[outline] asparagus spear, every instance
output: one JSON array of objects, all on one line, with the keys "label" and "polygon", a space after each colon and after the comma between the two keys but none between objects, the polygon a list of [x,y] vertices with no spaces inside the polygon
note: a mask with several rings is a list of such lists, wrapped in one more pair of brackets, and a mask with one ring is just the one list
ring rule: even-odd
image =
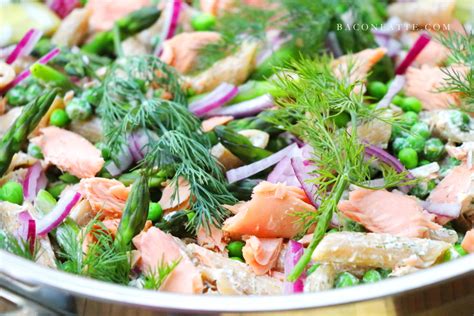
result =
[{"label": "asparagus spear", "polygon": [[[133,12],[116,22],[117,27],[122,39],[123,40],[151,26],[159,17],[162,12],[155,7],[146,7]],[[110,31],[100,32],[87,44],[83,45],[82,50],[84,52],[94,54],[113,54],[114,48],[113,32],[111,29]]]},{"label": "asparagus spear", "polygon": [[239,134],[230,128],[223,126],[219,126],[214,129],[222,145],[232,152],[235,155],[245,162],[250,163],[270,156],[273,152],[257,147],[253,146],[252,144],[246,137]]},{"label": "asparagus spear", "polygon": [[139,233],[144,227],[148,214],[150,198],[148,183],[148,176],[142,173],[138,179],[133,183],[132,188],[127,200],[117,232],[114,244],[118,249],[124,249],[129,245],[133,237]]},{"label": "asparagus spear", "polygon": [[51,89],[25,106],[22,112],[5,134],[0,141],[0,177],[4,175],[10,164],[14,154],[20,150],[22,145],[26,142],[28,135],[34,130],[41,119],[44,116],[56,97],[57,93],[57,89]]},{"label": "asparagus spear", "polygon": [[69,77],[60,72],[53,68],[47,65],[35,63],[30,69],[32,76],[41,81],[52,86],[65,90],[77,89],[77,86],[70,81]]}]

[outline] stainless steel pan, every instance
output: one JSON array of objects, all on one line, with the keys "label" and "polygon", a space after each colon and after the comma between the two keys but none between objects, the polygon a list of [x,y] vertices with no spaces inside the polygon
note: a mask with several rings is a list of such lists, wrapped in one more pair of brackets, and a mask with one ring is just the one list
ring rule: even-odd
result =
[{"label": "stainless steel pan", "polygon": [[2,309],[6,310],[6,301],[11,302],[24,312],[43,313],[99,314],[104,315],[108,313],[118,315],[131,311],[137,315],[148,314],[152,311],[160,311],[184,313],[220,313],[269,312],[295,310],[310,311],[312,315],[318,311],[346,311],[371,308],[377,313],[394,313],[436,310],[448,305],[450,313],[457,310],[456,315],[474,315],[474,255],[470,255],[457,260],[399,278],[389,279],[379,283],[317,293],[288,296],[232,296],[186,295],[141,290],[97,281],[46,268],[0,250],[0,296],[4,301]]}]

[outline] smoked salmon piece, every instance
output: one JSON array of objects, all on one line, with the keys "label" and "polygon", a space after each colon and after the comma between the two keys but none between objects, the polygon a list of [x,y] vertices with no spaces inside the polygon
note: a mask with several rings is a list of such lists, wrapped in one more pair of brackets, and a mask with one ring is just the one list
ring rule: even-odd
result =
[{"label": "smoked salmon piece", "polygon": [[160,290],[185,294],[195,294],[202,293],[203,289],[203,284],[201,274],[186,253],[184,244],[181,245],[177,239],[155,227],[151,227],[146,232],[142,232],[133,239],[133,243],[139,252],[141,257],[138,264],[141,270],[145,273],[155,273],[160,264],[171,264],[178,259],[179,263],[162,285]]},{"label": "smoked salmon piece", "polygon": [[201,227],[197,232],[197,243],[204,248],[218,252],[223,252],[226,246],[226,242],[224,242],[224,235],[221,229],[218,228],[213,225],[210,225],[210,230],[208,233],[204,227]]},{"label": "smoked salmon piece", "polygon": [[79,184],[78,191],[89,203],[94,214],[101,213],[102,218],[120,218],[127,199],[128,198],[129,188],[125,187],[121,182],[114,179],[109,179],[96,177],[92,178],[82,179]]},{"label": "smoked salmon piece", "polygon": [[417,25],[432,25],[432,28],[438,27],[443,28],[442,24],[452,22],[454,11],[456,4],[456,0],[415,0],[417,1],[399,2],[393,3],[388,6],[388,14],[391,16],[396,16],[405,22]]},{"label": "smoked salmon piece", "polygon": [[217,116],[209,118],[203,121],[202,120],[201,127],[202,131],[207,132],[212,131],[215,127],[219,126],[224,125],[233,120],[233,116]]},{"label": "smoked salmon piece", "polygon": [[234,239],[240,238],[243,235],[250,235],[262,238],[291,238],[301,232],[303,228],[302,223],[298,221],[298,217],[293,213],[298,212],[316,212],[316,208],[304,201],[307,197],[302,189],[279,183],[274,184],[266,181],[263,181],[254,188],[251,200],[247,202],[239,203],[233,206],[226,206],[235,216],[229,218],[224,222],[223,231],[228,233]]},{"label": "smoked salmon piece", "polygon": [[252,268],[253,272],[257,275],[263,275],[270,271],[275,265],[279,257],[282,248],[283,242],[283,238],[258,238],[254,236],[250,236],[250,237],[246,239],[246,243],[242,250],[243,256],[247,264]]},{"label": "smoked salmon piece", "polygon": [[86,7],[92,12],[89,21],[90,29],[96,32],[101,31],[106,31],[112,29],[114,22],[130,13],[143,7],[151,5],[152,1],[150,0],[136,0],[132,1],[128,0],[89,0]]},{"label": "smoked salmon piece", "polygon": [[427,237],[429,228],[435,230],[441,228],[439,225],[433,222],[431,216],[423,211],[423,209],[415,199],[405,195],[389,192],[385,190],[378,190],[358,189],[350,193],[349,200],[339,202],[338,207],[341,212],[351,219],[361,224],[370,231],[378,233],[386,233],[398,236],[415,237]]},{"label": "smoked salmon piece", "polygon": [[184,178],[180,177],[178,180],[178,190],[172,182],[166,186],[162,193],[161,198],[159,202],[162,208],[166,213],[171,212],[177,210],[188,208],[190,205],[191,193],[189,184]]},{"label": "smoked salmon piece", "polygon": [[[428,203],[452,205],[454,206],[458,205],[461,214],[474,219],[474,207],[472,203],[474,196],[474,170],[469,168],[465,164],[454,167],[430,194],[427,199]],[[444,219],[440,224],[445,224],[448,220]]]},{"label": "smoked salmon piece", "polygon": [[468,68],[460,66],[455,66],[447,68],[432,67],[424,64],[421,68],[409,67],[405,75],[406,81],[404,88],[404,91],[407,96],[415,97],[419,99],[423,105],[423,109],[429,111],[439,109],[445,109],[459,104],[459,97],[455,94],[444,92],[439,92],[438,90],[445,86],[447,78],[446,71],[454,71],[460,74],[467,74]]},{"label": "smoked salmon piece", "polygon": [[468,252],[469,253],[474,253],[474,228],[472,229],[466,233],[461,244],[462,248]]},{"label": "smoked salmon piece", "polygon": [[384,57],[387,51],[385,48],[379,48],[381,47],[373,49],[366,49],[354,54],[345,55],[338,58],[333,61],[331,65],[336,77],[341,79],[346,78],[349,71],[350,71],[349,82],[354,83],[358,81],[364,80],[374,65]]},{"label": "smoked salmon piece", "polygon": [[40,129],[40,136],[31,139],[32,143],[40,147],[45,158],[45,163],[50,163],[56,166],[64,172],[68,172],[80,178],[88,178],[93,177],[102,169],[104,162],[99,149],[98,149],[83,137],[70,131],[53,126]]},{"label": "smoked salmon piece", "polygon": [[219,33],[215,32],[185,32],[179,34],[168,40],[164,41],[163,46],[163,52],[160,58],[163,62],[176,68],[179,72],[184,74],[192,70],[198,61],[200,49],[209,44],[219,41],[221,37]]}]

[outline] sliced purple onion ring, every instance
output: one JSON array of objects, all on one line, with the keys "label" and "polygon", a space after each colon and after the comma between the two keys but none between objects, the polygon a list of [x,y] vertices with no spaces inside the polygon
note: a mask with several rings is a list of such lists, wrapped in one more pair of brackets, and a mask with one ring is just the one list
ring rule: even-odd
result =
[{"label": "sliced purple onion ring", "polygon": [[391,103],[393,99],[403,88],[405,84],[406,80],[404,75],[396,75],[387,92],[380,102],[377,104],[377,108],[383,108],[388,107]]},{"label": "sliced purple onion ring", "polygon": [[154,55],[159,57],[162,53],[163,49],[163,42],[168,39],[172,38],[175,34],[179,20],[181,9],[183,5],[182,0],[167,0],[165,11],[166,15],[160,38],[161,39],[157,46],[156,46],[154,51]]},{"label": "sliced purple onion ring", "polygon": [[302,188],[305,192],[312,205],[317,208],[319,207],[319,203],[316,198],[317,192],[317,187],[313,184],[308,182],[312,179],[311,174],[315,171],[310,164],[305,164],[302,158],[297,157],[293,157],[291,160],[291,164],[295,174]]},{"label": "sliced purple onion ring", "polygon": [[255,115],[261,112],[266,109],[273,107],[274,103],[273,99],[270,94],[266,94],[259,97],[246,101],[222,108],[208,113],[210,117],[211,116],[232,116],[235,118],[239,118],[251,116]]},{"label": "sliced purple onion ring", "polygon": [[247,178],[260,172],[276,164],[284,158],[292,153],[293,151],[298,149],[298,146],[296,144],[292,144],[279,151],[268,157],[248,165],[247,165],[227,171],[226,176],[229,183],[233,183]]},{"label": "sliced purple onion ring", "polygon": [[442,216],[454,219],[459,217],[461,213],[462,205],[459,203],[438,203],[427,201],[422,201],[421,203],[424,209],[430,213],[438,216]]},{"label": "sliced purple onion ring", "polygon": [[29,55],[41,37],[43,33],[42,31],[32,28],[34,29],[30,29],[18,43],[13,50],[6,59],[6,64],[11,64],[15,62],[19,58]]},{"label": "sliced purple onion ring", "polygon": [[25,200],[33,202],[36,196],[40,190],[45,188],[47,184],[47,178],[39,161],[34,164],[28,168],[27,172],[23,181],[23,192]]},{"label": "sliced purple onion ring", "polygon": [[68,191],[60,198],[56,205],[51,212],[45,215],[44,217],[37,221],[37,235],[41,236],[48,233],[59,225],[60,225],[80,199],[82,194],[72,191]]},{"label": "sliced purple onion ring", "polygon": [[18,214],[18,218],[20,225],[17,231],[17,238],[21,241],[27,241],[29,245],[29,249],[32,254],[35,248],[36,236],[36,222],[31,216],[28,211],[23,211]]},{"label": "sliced purple onion ring", "polygon": [[220,85],[207,95],[203,97],[203,98],[191,103],[189,106],[189,111],[199,117],[203,116],[214,110],[218,109],[231,100],[237,95],[239,91],[237,87],[231,84],[225,83],[220,84]]},{"label": "sliced purple onion ring", "polygon": [[[284,261],[284,269],[285,279],[286,279],[302,256],[304,252],[304,248],[302,244],[298,242],[293,240],[289,240],[288,247],[285,254]],[[284,294],[288,294],[301,293],[304,291],[304,284],[305,274],[303,274],[294,282],[285,281],[284,286]]]},{"label": "sliced purple onion ring", "polygon": [[395,72],[398,75],[403,75],[411,64],[413,63],[416,58],[426,46],[427,46],[431,39],[431,37],[428,33],[424,33],[420,35],[420,36],[412,47],[408,52],[405,58],[404,59],[397,68]]}]

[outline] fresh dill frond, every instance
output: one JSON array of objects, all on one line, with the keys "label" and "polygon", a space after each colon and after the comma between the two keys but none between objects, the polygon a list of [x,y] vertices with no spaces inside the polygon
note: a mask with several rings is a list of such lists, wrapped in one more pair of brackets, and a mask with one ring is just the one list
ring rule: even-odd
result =
[{"label": "fresh dill frond", "polygon": [[[450,50],[450,60],[454,66],[459,66],[459,68],[453,67],[443,68],[443,71],[447,77],[444,84],[439,91],[442,92],[455,93],[460,97],[462,109],[468,112],[474,112],[474,32],[463,34],[459,32],[449,32],[446,34],[440,35],[437,39],[446,47]],[[468,69],[463,69],[462,67],[466,67]]]},{"label": "fresh dill frond", "polygon": [[158,264],[157,269],[148,272],[144,274],[144,279],[143,288],[153,290],[159,290],[162,285],[171,274],[178,265],[182,259],[175,260],[169,264],[166,264],[163,259]]},{"label": "fresh dill frond", "polygon": [[200,49],[200,57],[198,65],[194,71],[198,71],[206,69],[219,60],[236,52],[244,40],[252,40],[263,41],[266,36],[266,31],[270,25],[271,19],[276,15],[277,11],[273,9],[263,9],[243,4],[238,1],[234,9],[227,11],[217,20],[217,24],[215,30],[221,34],[221,38],[218,42],[209,44]]},{"label": "fresh dill frond", "polygon": [[[338,203],[349,184],[362,184],[368,182],[371,178],[370,166],[372,161],[365,160],[365,143],[358,137],[357,126],[375,120],[381,120],[390,123],[390,116],[386,114],[387,109],[375,109],[365,104],[361,93],[356,92],[355,88],[360,87],[361,81],[350,82],[351,74],[356,69],[350,64],[346,72],[340,76],[336,77],[331,66],[331,59],[323,55],[314,60],[305,58],[290,65],[292,75],[283,72],[277,81],[280,87],[289,94],[276,100],[279,106],[275,115],[270,118],[271,122],[298,136],[312,147],[312,162],[316,171],[311,182],[316,187],[315,200],[319,200],[318,212],[314,213],[312,218],[305,215],[305,228],[310,227],[316,223],[313,239],[303,256],[289,277],[289,281],[294,281],[304,270],[311,258],[312,253],[320,241],[324,236]],[[332,122],[334,116],[342,112],[349,113],[351,120],[347,129],[337,129]],[[397,174],[390,171],[388,185],[392,186],[398,183],[404,183],[407,174]],[[383,173],[388,169],[382,168]]]},{"label": "fresh dill frond", "polygon": [[18,238],[12,234],[3,230],[0,230],[0,249],[5,250],[11,253],[21,257],[35,262],[39,255],[39,245],[37,240],[35,241],[33,249],[31,249],[29,240],[25,240]]},{"label": "fresh dill frond", "polygon": [[156,142],[150,143],[149,152],[142,164],[143,168],[161,168],[171,165],[175,166],[175,174],[170,183],[176,188],[175,194],[177,194],[178,184],[179,178],[182,177],[189,182],[192,199],[190,207],[196,213],[193,224],[195,228],[203,227],[208,230],[211,224],[216,226],[220,225],[229,212],[221,205],[226,204],[232,204],[237,201],[228,190],[223,179],[223,174],[218,163],[210,153],[209,148],[194,139],[189,137],[178,131],[166,131]]},{"label": "fresh dill frond", "polygon": [[[59,258],[58,267],[62,270],[71,273],[84,276],[103,281],[121,284],[128,284],[131,269],[129,256],[126,249],[119,249],[114,246],[113,239],[106,227],[98,219],[92,219],[85,228],[85,229],[79,232],[67,226],[63,227],[61,249],[58,253]],[[83,246],[86,241],[87,245],[87,249],[84,253]]]},{"label": "fresh dill frond", "polygon": [[[98,108],[98,113],[101,117],[107,140],[112,151],[119,150],[130,132],[140,128],[145,129],[154,127],[157,121],[161,121],[161,126],[166,125],[180,126],[184,129],[188,128],[187,133],[195,132],[199,122],[186,110],[187,103],[186,98],[181,88],[178,75],[169,67],[154,56],[147,55],[129,57],[118,59],[108,72],[103,83],[103,96]],[[158,88],[170,94],[171,101],[152,95]]]}]

